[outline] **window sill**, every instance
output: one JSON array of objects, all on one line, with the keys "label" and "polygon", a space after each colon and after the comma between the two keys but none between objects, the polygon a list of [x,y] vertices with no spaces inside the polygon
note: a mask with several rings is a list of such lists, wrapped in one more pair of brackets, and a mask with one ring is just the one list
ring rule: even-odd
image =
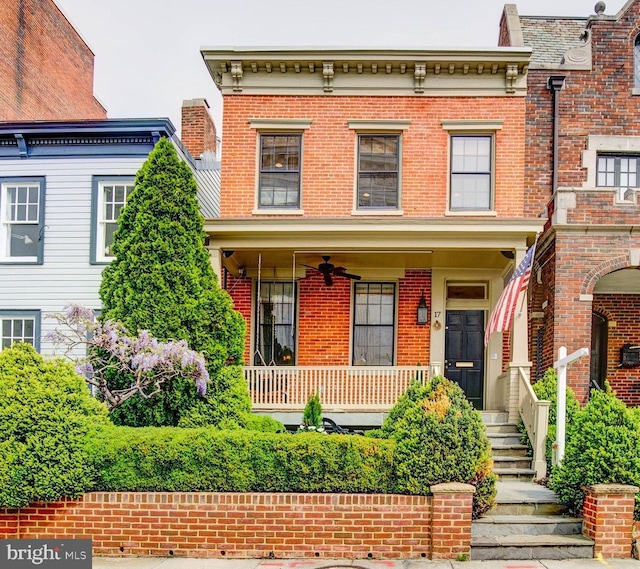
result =
[{"label": "window sill", "polygon": [[354,216],[400,216],[404,215],[403,210],[393,209],[378,209],[373,208],[369,209],[356,209],[352,210],[351,215]]},{"label": "window sill", "polygon": [[35,258],[31,259],[32,258],[20,260],[12,258],[4,258],[0,260],[0,264],[5,265],[43,265],[43,260]]},{"label": "window sill", "polygon": [[284,215],[299,216],[304,215],[304,211],[301,209],[296,209],[276,208],[268,209],[264,208],[262,209],[255,209],[251,211],[252,215],[266,215],[264,216],[273,215]]},{"label": "window sill", "polygon": [[631,90],[631,94],[634,96],[640,96],[640,88],[634,88]]},{"label": "window sill", "polygon": [[458,217],[466,217],[471,216],[476,217],[480,216],[485,217],[497,217],[497,212],[494,210],[449,210],[445,212],[445,216]]}]

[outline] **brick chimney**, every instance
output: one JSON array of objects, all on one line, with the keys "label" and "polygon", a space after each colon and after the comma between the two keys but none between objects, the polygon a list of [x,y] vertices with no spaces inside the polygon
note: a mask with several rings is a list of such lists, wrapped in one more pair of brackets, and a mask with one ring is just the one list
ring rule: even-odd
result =
[{"label": "brick chimney", "polygon": [[216,128],[208,110],[209,106],[205,98],[197,98],[183,101],[181,117],[181,140],[183,144],[189,152],[195,158],[201,158],[203,154],[208,153],[216,154],[217,149]]}]

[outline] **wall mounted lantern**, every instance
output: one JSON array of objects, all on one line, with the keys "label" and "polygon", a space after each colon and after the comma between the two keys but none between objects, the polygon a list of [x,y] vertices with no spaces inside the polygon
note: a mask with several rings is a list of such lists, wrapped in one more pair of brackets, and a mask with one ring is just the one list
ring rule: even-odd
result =
[{"label": "wall mounted lantern", "polygon": [[423,291],[417,307],[417,324],[424,325],[428,323],[429,315],[429,309],[426,300],[424,296],[424,291]]}]

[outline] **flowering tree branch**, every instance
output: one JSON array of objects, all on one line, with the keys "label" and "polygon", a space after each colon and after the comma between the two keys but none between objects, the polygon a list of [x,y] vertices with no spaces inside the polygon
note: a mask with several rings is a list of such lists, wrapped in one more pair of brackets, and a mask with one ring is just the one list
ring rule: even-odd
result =
[{"label": "flowering tree branch", "polygon": [[[97,321],[92,310],[72,303],[63,312],[52,317],[60,324],[54,331],[47,334],[47,339],[65,348],[65,356],[76,362],[76,372],[85,377],[89,384],[98,388],[110,410],[137,394],[148,399],[160,391],[163,383],[173,378],[180,377],[191,379],[201,395],[205,394],[209,377],[203,356],[190,349],[184,340],[160,342],[145,330],[140,331],[137,337],[131,336],[121,323],[111,320],[102,323]],[[124,389],[111,389],[107,382],[108,373],[112,370],[120,374],[130,374],[133,380],[130,386]],[[87,355],[75,357],[79,347]]]}]

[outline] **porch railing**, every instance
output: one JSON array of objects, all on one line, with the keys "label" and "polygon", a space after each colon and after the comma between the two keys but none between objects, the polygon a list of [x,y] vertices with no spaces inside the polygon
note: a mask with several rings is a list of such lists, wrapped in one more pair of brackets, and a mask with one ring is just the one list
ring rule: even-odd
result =
[{"label": "porch railing", "polygon": [[549,401],[542,401],[538,399],[523,368],[518,368],[519,380],[519,412],[524,424],[525,428],[533,449],[532,467],[536,472],[536,478],[539,479],[546,477],[547,473],[546,452],[546,441],[548,433]]},{"label": "porch railing", "polygon": [[411,382],[416,380],[422,382],[428,380],[432,374],[430,367],[412,366],[351,367],[341,366],[245,366],[244,371],[251,395],[254,410],[302,410],[311,394],[319,393],[323,411],[387,411],[392,407]]}]

